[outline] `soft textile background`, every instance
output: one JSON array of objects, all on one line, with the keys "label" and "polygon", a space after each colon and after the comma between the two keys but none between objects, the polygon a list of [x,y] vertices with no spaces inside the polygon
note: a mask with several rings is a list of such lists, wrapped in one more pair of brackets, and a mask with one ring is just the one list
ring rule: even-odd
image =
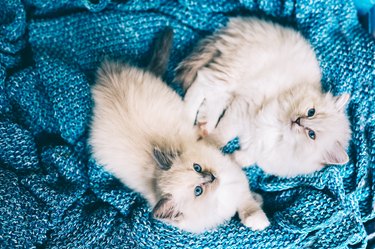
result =
[{"label": "soft textile background", "polygon": [[[363,222],[374,218],[375,113],[375,45],[374,41],[358,24],[354,5],[349,1],[329,0],[207,1],[189,0],[171,1],[131,0],[112,3],[108,0],[79,1],[63,0],[48,1],[40,0],[2,0],[0,11],[0,247],[8,248],[192,248],[365,248],[367,242]],[[263,232],[253,232],[241,225],[237,217],[215,230],[199,235],[186,233],[152,219],[145,201],[102,170],[91,158],[86,144],[92,104],[89,86],[93,84],[93,73],[104,56],[126,59],[142,66],[148,57],[154,35],[166,25],[175,28],[175,42],[167,79],[172,85],[173,69],[199,39],[224,25],[231,15],[248,14],[250,10],[257,11],[292,22],[311,42],[318,55],[324,78],[324,87],[338,94],[346,91],[353,96],[348,108],[353,134],[349,150],[350,162],[345,167],[331,166],[315,174],[288,179],[283,179],[264,174],[258,167],[247,169],[252,188],[263,194],[267,213],[273,224]]]}]

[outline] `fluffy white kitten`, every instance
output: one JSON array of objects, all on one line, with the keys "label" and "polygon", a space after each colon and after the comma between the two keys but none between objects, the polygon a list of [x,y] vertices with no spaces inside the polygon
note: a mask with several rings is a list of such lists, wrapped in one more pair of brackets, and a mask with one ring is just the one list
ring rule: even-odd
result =
[{"label": "fluffy white kitten", "polygon": [[220,146],[239,135],[241,149],[232,156],[241,166],[248,166],[255,163],[266,172],[281,176],[294,176],[299,174],[310,173],[320,169],[327,164],[344,164],[349,161],[346,151],[351,132],[348,119],[345,115],[345,107],[349,97],[348,93],[335,97],[330,93],[323,93],[321,87],[321,75],[319,65],[314,52],[307,41],[297,31],[272,22],[256,18],[237,17],[230,20],[227,26],[211,36],[204,39],[188,58],[181,63],[177,69],[176,81],[181,82],[187,91],[185,97],[191,123],[195,121],[199,128],[200,134],[218,142]]},{"label": "fluffy white kitten", "polygon": [[104,63],[98,73],[97,83],[92,90],[95,105],[93,113],[90,141],[95,159],[129,187],[143,195],[153,209],[153,216],[185,230],[198,233],[214,227],[231,218],[237,211],[243,224],[255,230],[262,230],[268,226],[269,222],[261,207],[261,203],[256,201],[250,191],[247,177],[242,170],[227,157],[221,154],[216,148],[204,141],[198,141],[193,127],[188,123],[181,98],[161,80],[160,76],[166,68],[167,60],[172,41],[172,30],[166,30],[156,44],[153,58],[147,71],[124,64],[112,63]]}]

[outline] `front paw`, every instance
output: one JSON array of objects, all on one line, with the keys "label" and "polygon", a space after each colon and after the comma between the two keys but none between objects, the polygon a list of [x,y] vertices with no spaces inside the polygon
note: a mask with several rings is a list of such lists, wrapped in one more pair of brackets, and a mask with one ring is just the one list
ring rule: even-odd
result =
[{"label": "front paw", "polygon": [[198,128],[198,132],[199,136],[203,138],[209,136],[207,135],[211,134],[214,128],[211,123],[212,123],[212,120],[209,120],[207,107],[206,98],[202,103],[198,111],[196,118],[196,124]]},{"label": "front paw", "polygon": [[237,151],[233,154],[233,158],[237,164],[238,164],[242,167],[245,167],[250,166],[255,163],[249,152],[244,151],[240,150],[238,151]]},{"label": "front paw", "polygon": [[207,129],[207,122],[205,121],[199,121],[197,124],[198,129],[198,133],[199,137],[203,138],[208,136],[209,134],[208,130]]},{"label": "front paw", "polygon": [[255,211],[257,212],[252,213],[248,216],[243,219],[242,222],[245,226],[250,228],[255,231],[259,231],[263,230],[269,226],[270,224],[270,223],[266,215],[262,210]]}]

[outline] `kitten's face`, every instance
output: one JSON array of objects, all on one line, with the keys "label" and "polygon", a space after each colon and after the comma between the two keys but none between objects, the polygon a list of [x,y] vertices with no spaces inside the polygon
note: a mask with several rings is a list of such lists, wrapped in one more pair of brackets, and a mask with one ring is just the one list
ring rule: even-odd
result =
[{"label": "kitten's face", "polygon": [[262,111],[265,121],[264,123],[270,123],[264,127],[268,130],[270,138],[269,140],[275,143],[275,150],[271,152],[268,158],[259,163],[261,167],[264,166],[267,172],[284,176],[291,176],[299,174],[310,173],[320,169],[327,164],[345,164],[348,160],[346,150],[350,136],[350,131],[349,122],[344,112],[349,96],[345,95],[338,97],[334,97],[329,93],[322,95],[318,89],[307,87],[304,89],[294,89],[268,104]]},{"label": "kitten's face", "polygon": [[216,226],[231,218],[235,213],[242,193],[248,193],[248,186],[246,178],[240,168],[227,158],[222,155],[217,149],[208,147],[201,144],[203,146],[191,146],[196,148],[187,149],[179,157],[175,159],[170,169],[165,171],[158,180],[158,185],[166,201],[165,207],[158,207],[160,212],[155,216],[158,218],[165,218],[167,222],[171,223],[185,230],[195,232],[201,232],[205,230]]},{"label": "kitten's face", "polygon": [[201,201],[204,199],[210,198],[210,196],[214,195],[220,183],[220,180],[216,171],[206,161],[208,160],[194,162],[190,160],[184,161],[186,160],[177,159],[172,168],[166,173],[162,183],[165,188],[165,191],[167,191],[177,198],[181,200],[185,203],[192,203]]}]

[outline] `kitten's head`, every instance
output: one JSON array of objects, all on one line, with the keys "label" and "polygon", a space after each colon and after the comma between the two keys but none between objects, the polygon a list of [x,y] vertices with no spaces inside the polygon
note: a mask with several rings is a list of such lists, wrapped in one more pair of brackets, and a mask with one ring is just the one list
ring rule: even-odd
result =
[{"label": "kitten's head", "polygon": [[327,164],[336,164],[341,165],[347,163],[349,159],[346,151],[351,134],[349,121],[345,114],[345,108],[349,98],[348,94],[334,97],[330,92],[322,94],[320,89],[307,85],[305,86],[296,88],[289,91],[272,101],[261,110],[264,121],[271,125],[265,125],[266,129],[264,140],[274,143],[268,157],[258,164],[268,172],[282,176],[293,176],[299,174],[311,173],[320,169]]},{"label": "kitten's head", "polygon": [[209,147],[202,141],[191,145],[191,148],[184,148],[183,153],[175,152],[172,153],[154,149],[154,158],[162,170],[160,176],[157,180],[157,185],[160,192],[161,198],[154,207],[153,213],[155,218],[161,219],[178,227],[185,230],[198,233],[216,226],[231,218],[235,213],[242,193],[248,193],[248,183],[245,175],[240,168],[215,148]]}]

